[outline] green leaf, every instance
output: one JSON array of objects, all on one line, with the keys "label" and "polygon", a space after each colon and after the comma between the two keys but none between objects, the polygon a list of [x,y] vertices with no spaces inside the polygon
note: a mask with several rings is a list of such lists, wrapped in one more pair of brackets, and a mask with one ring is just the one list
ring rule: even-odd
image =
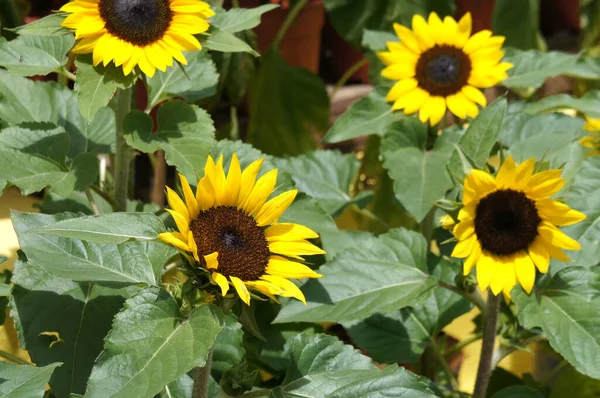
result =
[{"label": "green leaf", "polygon": [[[347,323],[343,325],[353,342],[359,347],[367,352],[371,358],[380,363],[415,363],[429,344],[436,339],[439,332],[456,318],[472,309],[471,303],[456,293],[436,285],[431,296],[422,304],[403,309],[398,312],[390,314],[376,314],[362,321]],[[460,266],[442,259],[432,273],[435,278],[453,284],[454,278],[460,271]]]},{"label": "green leaf", "polygon": [[128,76],[124,76],[122,68],[115,66],[112,62],[106,67],[101,64],[94,67],[91,54],[86,55],[79,55],[76,59],[75,64],[77,68],[77,79],[75,85],[75,90],[77,93],[78,107],[85,120],[92,121],[99,109],[106,107],[111,99],[112,99],[117,88],[125,88],[131,86],[134,82],[136,77],[133,73]]},{"label": "green leaf", "polygon": [[360,45],[364,29],[391,31],[393,22],[410,27],[413,15],[419,14],[427,18],[431,11],[436,11],[440,17],[454,14],[454,2],[447,0],[423,0],[419,1],[407,0],[397,0],[392,2],[365,0],[324,0],[323,3],[327,11],[328,17],[338,33],[347,41],[356,47]]},{"label": "green leaf", "polygon": [[567,94],[560,94],[546,97],[534,102],[528,103],[523,110],[523,112],[533,114],[568,108],[574,109],[591,117],[600,117],[600,91],[596,90],[585,92],[582,97],[578,98],[573,97]]},{"label": "green leaf", "polygon": [[569,76],[582,79],[596,80],[600,79],[600,57],[588,56],[581,56],[578,60],[576,64],[566,73]]},{"label": "green leaf", "polygon": [[[538,24],[540,11],[540,0],[496,0],[494,7],[492,18],[492,30],[495,35],[503,36],[507,39],[504,44],[507,47],[514,47],[522,50],[539,49],[539,36],[540,36]],[[513,23],[517,18],[520,22],[517,26]]]},{"label": "green leaf", "polygon": [[1,283],[0,284],[0,296],[5,297],[10,295],[12,290],[12,286],[7,284]]},{"label": "green leaf", "polygon": [[49,383],[55,396],[59,398],[68,398],[70,393],[83,393],[94,361],[102,349],[104,338],[110,329],[113,317],[119,310],[127,297],[138,288],[134,287],[116,289],[89,283],[79,283],[64,279],[54,277],[35,264],[16,261],[13,279],[15,286],[11,300],[11,315],[15,321],[22,348],[26,349],[34,362],[39,366],[49,365],[55,362],[63,362],[62,366],[55,370]]},{"label": "green leaf", "polygon": [[360,162],[354,154],[343,154],[338,151],[316,151],[300,156],[277,160],[277,165],[290,173],[298,189],[312,197],[330,214],[338,214],[346,206],[352,203],[353,199],[350,195],[350,187],[360,166]]},{"label": "green leaf", "polygon": [[425,151],[423,147],[424,139],[418,147],[410,146],[403,146],[408,137],[416,131],[418,136],[426,136],[427,127],[415,119],[406,119],[391,125],[382,142],[383,165],[394,182],[394,192],[396,197],[408,211],[419,222],[424,218],[434,205],[435,201],[443,197],[444,193],[452,186],[452,182],[445,168],[454,150],[454,146],[447,143],[442,140],[438,140],[433,150]]},{"label": "green leaf", "polygon": [[160,394],[160,398],[188,398],[192,397],[193,391],[194,380],[192,376],[186,374],[177,380],[166,385],[163,390]]},{"label": "green leaf", "polygon": [[0,361],[0,395],[5,398],[40,398],[44,396],[45,387],[54,370],[62,364],[56,363],[41,367],[37,366],[21,365],[16,365],[6,362]]},{"label": "green leaf", "polygon": [[328,231],[337,230],[336,225],[330,215],[326,213],[323,209],[315,200],[305,196],[299,195],[295,200],[279,219],[279,222],[297,223],[308,227],[321,234],[322,234]]},{"label": "green leaf", "polygon": [[0,118],[12,125],[28,122],[50,122],[58,126],[63,126],[71,137],[71,147],[68,155],[73,158],[84,152],[103,153],[111,153],[114,145],[115,118],[113,110],[107,107],[99,110],[92,122],[88,124],[77,109],[77,101],[76,94],[67,87],[51,82],[47,83],[33,81],[28,79],[17,77],[1,69],[0,72]]},{"label": "green leaf", "polygon": [[25,35],[9,42],[0,37],[0,66],[4,67],[10,72],[16,75],[22,76],[45,75],[50,73],[66,64],[67,60],[67,54],[73,46],[75,40],[72,35],[66,36],[41,36]]},{"label": "green leaf", "polygon": [[600,378],[600,369],[597,365],[597,360],[600,356],[600,319],[597,315],[600,308],[600,267],[585,268],[581,267],[569,267],[558,272],[554,277],[546,279],[546,283],[536,286],[535,293],[528,296],[520,288],[514,289],[512,293],[519,310],[518,314],[521,324],[527,328],[540,327],[548,339],[550,345],[580,372],[593,378]]},{"label": "green leaf", "polygon": [[[472,163],[477,169],[482,169],[486,163],[492,149],[498,139],[506,113],[507,107],[507,101],[505,97],[502,97],[482,110],[472,122],[467,130],[458,143],[458,147],[462,152]],[[456,151],[449,160],[448,167],[452,175],[456,176],[460,179],[465,178],[465,172],[459,155]]]},{"label": "green leaf", "polygon": [[234,33],[249,29],[256,27],[260,23],[262,14],[279,7],[277,4],[264,4],[264,5],[249,9],[241,8],[234,8],[225,12],[219,13],[215,16],[211,22],[211,25],[229,33]]},{"label": "green leaf", "polygon": [[243,334],[242,327],[237,321],[236,317],[231,314],[225,317],[225,322],[213,346],[213,360],[211,368],[211,373],[217,381],[221,379],[221,375],[232,367],[240,364],[244,361],[245,351],[242,345]]},{"label": "green leaf", "polygon": [[142,241],[150,241],[158,238],[158,234],[166,231],[163,223],[157,216],[151,213],[128,213],[113,213],[100,216],[91,216],[68,219],[49,224],[30,231],[42,235],[50,235],[71,238],[90,242],[108,244],[116,244],[123,243],[129,240]]},{"label": "green leaf", "polygon": [[340,116],[329,130],[323,140],[328,143],[335,143],[367,135],[374,134],[383,135],[391,124],[396,120],[402,118],[402,114],[393,112],[390,104],[386,102],[384,93],[379,90],[373,90],[365,97],[352,104],[349,109]]},{"label": "green leaf", "polygon": [[435,280],[426,273],[426,242],[420,234],[400,229],[396,229],[378,237],[377,241],[367,247],[351,248],[340,253],[330,262],[318,270],[324,277],[318,280],[310,280],[301,288],[307,300],[306,307],[302,302],[291,301],[284,306],[275,321],[276,323],[293,322],[319,322],[324,321],[337,322],[363,319],[377,312],[390,312],[409,305],[416,305],[425,301],[436,284]]},{"label": "green leaf", "polygon": [[14,29],[20,36],[28,35],[39,36],[60,36],[65,35],[72,36],[71,31],[61,25],[64,19],[64,15],[58,14],[52,14],[40,19],[20,26]]},{"label": "green leaf", "polygon": [[541,87],[545,80],[548,78],[563,74],[570,70],[576,63],[579,56],[562,52],[543,52],[536,50],[521,51],[516,49],[508,48],[505,54],[504,61],[512,63],[514,67],[508,70],[509,77],[502,82],[501,84],[509,88],[521,89],[525,88],[534,89]]},{"label": "green leaf", "polygon": [[150,116],[140,111],[133,111],[126,116],[124,123],[125,137],[128,144],[134,148],[146,153],[152,153],[160,149],[164,150],[168,164],[176,167],[190,181],[195,181],[197,173],[203,170],[209,152],[214,143],[214,128],[212,120],[206,111],[195,106],[187,104],[181,101],[172,101],[161,106],[158,112],[158,130],[153,133],[153,124]]},{"label": "green leaf", "polygon": [[168,99],[176,97],[184,98],[188,102],[195,102],[199,100],[215,94],[219,76],[212,60],[205,51],[194,51],[196,52],[184,53],[189,65],[169,68],[164,72],[159,71],[148,81],[149,89],[149,107],[151,108]]},{"label": "green leaf", "polygon": [[491,398],[541,398],[545,397],[538,391],[530,387],[522,386],[510,386],[499,391],[494,394]]},{"label": "green leaf", "polygon": [[4,171],[0,179],[0,191],[8,184],[18,186],[22,193],[26,195],[39,191],[48,186],[52,187],[58,194],[67,195],[76,190],[82,190],[94,181],[98,172],[98,162],[94,155],[84,153],[78,156],[69,167],[65,163],[71,140],[69,136],[62,127],[57,127],[48,124],[32,124],[28,127],[10,127],[0,131],[0,167]]},{"label": "green leaf", "polygon": [[229,32],[213,27],[211,30],[209,35],[203,43],[205,47],[211,50],[223,52],[246,52],[259,57],[259,53],[257,52],[244,41]]},{"label": "green leaf", "polygon": [[396,42],[400,40],[394,33],[386,31],[378,31],[366,29],[364,31],[361,46],[372,51],[378,51],[385,50],[387,46],[387,42]]},{"label": "green leaf", "polygon": [[223,315],[217,307],[208,304],[195,308],[187,318],[181,314],[178,303],[167,292],[157,287],[151,287],[143,290],[137,295],[126,301],[124,308],[114,319],[113,327],[106,338],[104,349],[95,362],[85,394],[85,398],[126,397],[151,397],[160,392],[164,386],[178,379],[193,368],[205,365],[209,351],[222,327]]},{"label": "green leaf", "polygon": [[382,371],[374,367],[370,359],[362,355],[351,347],[343,344],[334,337],[320,334],[316,335],[301,334],[292,341],[291,356],[292,360],[284,381],[280,387],[273,389],[270,398],[299,397],[315,398],[324,396],[337,398],[390,397],[432,398],[436,396],[427,388],[427,384],[417,376],[402,368],[391,366]]},{"label": "green leaf", "polygon": [[250,120],[248,136],[248,142],[260,150],[266,153],[279,156],[286,154],[295,155],[307,152],[316,148],[315,135],[323,132],[327,129],[329,121],[329,99],[323,83],[319,77],[304,69],[290,66],[286,64],[278,50],[272,46],[262,59],[262,64],[260,68],[250,95]]},{"label": "green leaf", "polygon": [[21,247],[30,262],[43,268],[54,276],[71,279],[76,281],[111,282],[119,282],[129,284],[135,284],[142,283],[154,285],[160,284],[159,271],[169,257],[173,255],[172,248],[162,243],[148,242],[129,242],[118,245],[110,244],[96,244],[70,238],[39,234],[34,232],[39,228],[65,220],[74,219],[76,215],[67,213],[52,215],[12,212],[11,217]]},{"label": "green leaf", "polygon": [[590,378],[578,372],[570,366],[565,369],[561,369],[556,378],[552,386],[552,389],[547,398],[561,398],[565,397],[592,398],[598,396],[600,393],[600,380]]}]

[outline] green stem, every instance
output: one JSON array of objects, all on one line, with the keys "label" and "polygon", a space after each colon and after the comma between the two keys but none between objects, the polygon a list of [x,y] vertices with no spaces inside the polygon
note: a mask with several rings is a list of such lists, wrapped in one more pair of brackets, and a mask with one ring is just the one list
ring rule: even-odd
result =
[{"label": "green stem", "polygon": [[448,356],[452,355],[461,351],[467,346],[482,338],[482,333],[478,333],[466,339],[459,342],[445,351],[444,355]]},{"label": "green stem", "polygon": [[449,381],[453,391],[459,391],[459,385],[456,377],[454,373],[450,367],[445,357],[437,343],[433,337],[430,337],[431,343],[431,347],[437,358],[445,374]]},{"label": "green stem", "polygon": [[91,191],[89,187],[88,187],[84,189],[85,194],[92,208],[95,215],[100,215],[100,212],[98,207],[91,193]]},{"label": "green stem", "polygon": [[309,0],[299,0],[291,9],[280,29],[272,44],[272,46],[277,48],[282,39],[289,28],[294,22],[296,18],[300,12],[305,6]]},{"label": "green stem", "polygon": [[238,118],[237,107],[233,106],[230,109],[231,126],[230,135],[230,140],[235,141],[239,139],[239,125]]},{"label": "green stem", "polygon": [[73,81],[76,81],[76,75],[69,71],[63,68],[59,68],[61,69],[56,69],[55,71],[59,76],[59,77]]},{"label": "green stem", "polygon": [[129,184],[130,168],[132,153],[125,140],[123,123],[126,116],[131,109],[132,89],[127,89],[119,89],[117,93],[116,114],[116,149],[114,165],[114,172],[115,188],[114,195],[118,211],[125,211],[129,192]]},{"label": "green stem", "polygon": [[205,365],[196,369],[196,373],[194,379],[193,393],[192,396],[194,398],[208,398],[208,384],[209,382],[212,363],[213,351],[213,346],[209,351],[207,359]]},{"label": "green stem", "polygon": [[32,365],[31,363],[3,350],[0,350],[0,357],[7,359],[7,360],[20,365]]},{"label": "green stem", "polygon": [[480,293],[476,290],[472,293],[467,292],[459,288],[448,283],[442,281],[438,281],[438,285],[442,287],[452,291],[462,296],[468,300],[476,306],[480,310],[483,315],[486,310],[486,305]]},{"label": "green stem", "polygon": [[114,199],[99,187],[95,185],[90,185],[89,188],[90,189],[96,193],[109,203],[113,210],[117,212],[117,205]]},{"label": "green stem", "polygon": [[433,234],[435,219],[435,215],[436,207],[432,207],[420,224],[419,226],[421,234],[425,237],[427,244],[427,252],[430,251]]},{"label": "green stem", "polygon": [[492,360],[492,367],[496,367],[500,361],[512,353],[521,349],[525,349],[528,345],[545,340],[546,336],[543,334],[539,334],[526,339],[520,342],[514,344],[508,345],[501,345],[494,353]]},{"label": "green stem", "polygon": [[496,296],[489,290],[486,306],[486,310],[483,316],[483,322],[482,329],[483,333],[481,354],[473,397],[478,398],[485,398],[491,374],[493,369],[492,364],[492,360],[494,353],[494,346],[495,342],[500,301],[500,295]]},{"label": "green stem", "polygon": [[339,79],[331,93],[330,98],[334,98],[337,93],[358,70],[368,63],[368,60],[365,58],[363,58],[357,62],[349,68],[346,71]]}]

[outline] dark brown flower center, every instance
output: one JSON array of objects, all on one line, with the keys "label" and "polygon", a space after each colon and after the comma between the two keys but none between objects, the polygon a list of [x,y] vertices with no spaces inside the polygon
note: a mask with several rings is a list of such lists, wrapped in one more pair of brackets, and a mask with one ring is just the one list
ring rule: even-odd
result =
[{"label": "dark brown flower center", "polygon": [[416,77],[420,87],[435,96],[448,96],[457,93],[466,85],[470,75],[471,69],[471,62],[468,56],[460,49],[452,46],[444,45],[437,45],[421,54],[417,63],[416,70]]},{"label": "dark brown flower center", "polygon": [[99,5],[100,16],[104,20],[107,31],[117,37],[127,42],[140,46],[145,46],[153,43],[162,38],[169,28],[172,20],[172,13],[169,0],[100,0]]},{"label": "dark brown flower center", "polygon": [[255,219],[234,206],[219,206],[201,212],[198,218],[190,222],[190,228],[198,248],[198,254],[203,262],[202,256],[217,252],[219,265],[218,272],[224,275],[237,277],[244,281],[257,280],[263,275],[270,256],[268,245],[263,229],[257,225]]},{"label": "dark brown flower center", "polygon": [[508,189],[493,192],[482,199],[476,207],[475,228],[476,235],[483,249],[499,256],[513,254],[528,248],[538,235],[538,227],[541,221],[535,203],[522,192]]}]

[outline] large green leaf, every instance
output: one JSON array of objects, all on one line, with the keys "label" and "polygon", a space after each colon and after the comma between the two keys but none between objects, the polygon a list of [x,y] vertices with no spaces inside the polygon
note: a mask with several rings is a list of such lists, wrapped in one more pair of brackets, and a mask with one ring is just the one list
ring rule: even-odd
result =
[{"label": "large green leaf", "polygon": [[[490,155],[490,152],[498,139],[501,132],[502,124],[506,114],[507,104],[506,98],[502,97],[482,110],[479,114],[473,121],[465,133],[458,142],[458,147],[460,151],[466,158],[467,164],[470,163],[477,168],[482,169]],[[454,152],[448,164],[448,168],[452,174],[460,179],[464,179],[466,170],[465,159],[461,159],[461,153]]]},{"label": "large green leaf", "polygon": [[173,255],[173,249],[164,244],[152,242],[127,242],[119,245],[90,243],[76,239],[49,235],[44,235],[34,232],[39,228],[65,220],[74,219],[76,215],[67,213],[52,215],[12,212],[12,221],[19,240],[20,246],[30,262],[43,268],[54,276],[71,279],[76,281],[109,282],[118,282],[130,284],[142,283],[155,285],[160,284],[160,270],[168,258]]},{"label": "large green leaf", "polygon": [[[427,136],[427,127],[416,119],[407,118],[390,126],[381,144],[384,161],[383,165],[394,182],[394,192],[396,197],[414,218],[420,222],[434,206],[435,201],[443,197],[444,193],[452,186],[452,182],[445,168],[454,151],[454,146],[446,141],[451,135],[443,135],[432,150],[424,150],[425,139],[417,139]],[[415,146],[405,143],[414,137],[419,143]]]},{"label": "large green leaf", "polygon": [[149,287],[127,301],[122,311],[115,317],[112,328],[105,340],[104,349],[94,364],[85,394],[85,398],[126,397],[151,398],[162,390],[164,386],[176,380],[195,367],[203,366],[206,362],[209,351],[222,327],[223,315],[217,307],[208,304],[195,308],[187,318],[181,313],[176,300],[165,291],[157,287]]},{"label": "large green leaf", "polygon": [[279,7],[277,4],[266,4],[261,6],[249,9],[241,8],[234,8],[225,12],[217,13],[211,22],[211,25],[217,27],[222,30],[231,33],[235,33],[256,27],[260,22],[262,14]]},{"label": "large green leaf", "polygon": [[343,154],[338,151],[316,151],[301,156],[279,159],[276,163],[282,169],[290,173],[298,189],[312,197],[330,214],[337,214],[346,206],[352,203],[353,199],[350,194],[351,185],[360,166],[360,161],[352,154]]},{"label": "large green leaf", "polygon": [[246,52],[256,56],[260,55],[255,50],[244,41],[229,32],[213,27],[210,32],[210,34],[202,44],[208,49],[223,52]]},{"label": "large green leaf", "polygon": [[106,67],[100,64],[94,67],[91,55],[79,55],[76,59],[75,64],[77,68],[77,79],[75,85],[79,110],[87,122],[92,121],[99,109],[106,107],[118,88],[125,88],[131,86],[135,80],[135,74],[125,76],[122,68],[115,66],[112,62]]},{"label": "large green leaf", "polygon": [[600,393],[600,380],[591,378],[578,372],[570,366],[565,369],[561,367],[560,371],[557,375],[556,379],[552,386],[552,389],[547,398],[561,398],[566,397],[589,398],[597,397]]},{"label": "large green leaf", "polygon": [[66,35],[73,36],[70,30],[60,25],[64,19],[64,15],[58,14],[52,14],[40,19],[20,26],[14,29],[20,36],[28,35],[39,36],[57,36]]},{"label": "large green leaf", "polygon": [[454,2],[447,0],[423,0],[419,1],[407,0],[397,0],[392,2],[381,0],[324,0],[323,2],[327,10],[328,16],[338,33],[347,41],[356,46],[360,45],[364,29],[381,30],[391,30],[393,21],[409,27],[412,22],[412,15],[417,14],[427,17],[431,11],[436,11],[442,18],[447,15],[454,15]]},{"label": "large green leaf", "polygon": [[503,61],[510,62],[515,66],[508,70],[509,77],[501,83],[508,88],[523,89],[529,89],[531,93],[542,85],[547,78],[553,77],[567,72],[575,65],[578,59],[578,55],[552,51],[548,52],[543,52],[536,50],[521,51],[516,49],[508,48]]},{"label": "large green leaf", "polygon": [[124,122],[125,137],[129,145],[142,152],[151,153],[161,149],[165,151],[167,163],[177,167],[178,171],[187,177],[189,181],[195,181],[197,173],[203,170],[209,152],[214,143],[214,128],[212,120],[207,112],[195,106],[187,104],[181,101],[172,101],[161,106],[158,112],[158,130],[153,133],[153,125],[151,117],[146,113],[139,111],[134,111],[127,115]]},{"label": "large green leaf", "polygon": [[544,283],[537,286],[534,293],[529,296],[519,289],[513,289],[512,293],[519,310],[518,316],[520,321],[526,328],[541,327],[551,346],[575,367],[580,372],[593,378],[600,378],[600,369],[597,364],[600,358],[600,319],[597,315],[600,310],[600,267],[569,267],[560,271],[552,278],[547,278]]},{"label": "large green leaf", "polygon": [[4,398],[40,398],[44,396],[45,387],[54,370],[62,364],[56,363],[45,366],[16,365],[6,362],[0,361],[0,395]]},{"label": "large green leaf", "polygon": [[369,95],[359,100],[355,103],[335,121],[333,125],[329,130],[324,138],[324,142],[334,143],[362,136],[373,134],[383,135],[391,123],[401,118],[403,113],[394,113],[391,108],[391,104],[387,103],[385,99],[385,94],[377,90],[373,90]]},{"label": "large green leaf", "polygon": [[[540,0],[495,0],[494,9],[492,19],[492,29],[495,35],[504,36],[506,39],[504,45],[508,47],[513,47],[523,50],[538,49],[541,38],[539,31],[539,18]],[[520,20],[519,24],[513,24],[516,19]]]},{"label": "large green leaf", "polygon": [[176,65],[165,72],[158,71],[148,82],[149,88],[149,106],[153,107],[161,102],[174,97],[180,97],[189,102],[194,102],[212,95],[216,92],[216,88],[219,77],[215,65],[205,51],[197,51],[184,54],[189,64],[185,66],[180,66]]},{"label": "large green leaf", "polygon": [[320,234],[337,229],[336,225],[331,217],[315,200],[305,196],[299,195],[294,202],[284,213],[279,219],[279,222],[284,222],[295,223],[307,226]]},{"label": "large green leaf", "polygon": [[315,134],[323,133],[327,128],[329,121],[329,99],[324,84],[319,77],[304,69],[287,65],[278,50],[272,47],[265,54],[250,95],[250,110],[251,114],[248,135],[248,142],[264,152],[273,155],[295,155],[310,151],[316,148]]},{"label": "large green leaf", "polygon": [[17,186],[25,196],[49,186],[59,195],[67,195],[76,190],[82,190],[94,181],[98,173],[98,163],[96,157],[89,153],[83,153],[77,156],[71,164],[66,164],[71,138],[62,127],[56,127],[50,123],[40,124],[31,124],[27,127],[9,127],[0,131],[0,167],[2,171],[0,178],[0,191],[8,184]]},{"label": "large green leaf", "polygon": [[51,122],[58,126],[63,126],[71,137],[71,148],[68,155],[73,158],[84,152],[103,153],[111,153],[114,145],[115,117],[113,111],[107,107],[99,110],[91,123],[86,122],[78,109],[76,93],[66,87],[52,82],[46,83],[34,81],[12,75],[4,70],[0,70],[0,118],[12,125],[27,122]]},{"label": "large green leaf", "polygon": [[10,72],[16,75],[22,76],[45,75],[50,73],[66,64],[67,60],[67,54],[74,44],[75,40],[73,36],[41,36],[25,35],[9,42],[0,37],[0,66],[4,67]]},{"label": "large green leaf", "polygon": [[370,359],[331,336],[302,334],[296,337],[293,341],[291,349],[291,363],[282,385],[272,391],[270,398],[298,397],[300,396],[309,398],[334,397],[339,398],[390,397],[432,398],[436,396],[427,388],[427,384],[417,376],[402,368],[390,366],[383,371],[375,368]]},{"label": "large green leaf", "polygon": [[221,375],[232,367],[243,362],[245,355],[245,351],[242,345],[243,333],[241,324],[239,324],[236,317],[230,313],[225,319],[223,327],[217,337],[213,347],[213,360],[211,368],[211,373],[217,381],[221,379]]},{"label": "large green leaf", "polygon": [[[413,363],[417,361],[427,346],[436,339],[439,332],[452,321],[472,308],[471,304],[461,296],[446,289],[438,286],[434,290],[432,295],[422,304],[403,309],[398,312],[390,314],[376,314],[362,321],[343,324],[354,343],[364,350],[376,361],[382,363]],[[435,278],[453,284],[454,277],[460,272],[460,266],[442,259],[435,268],[432,274]]]},{"label": "large green leaf", "polygon": [[327,321],[336,322],[363,319],[377,312],[391,312],[409,305],[416,305],[425,301],[436,284],[436,280],[426,273],[426,242],[420,234],[401,229],[397,229],[380,236],[371,246],[358,248],[354,247],[341,252],[330,262],[318,270],[324,277],[318,280],[310,280],[302,288],[307,300],[307,305],[294,301],[288,302],[276,318],[275,323],[294,322],[312,322]]},{"label": "large green leaf", "polygon": [[70,393],[83,393],[94,361],[102,349],[104,338],[110,329],[113,317],[119,310],[127,297],[138,288],[132,287],[119,289],[106,287],[90,283],[79,283],[64,279],[54,277],[37,265],[16,261],[13,279],[15,286],[11,303],[11,315],[15,321],[22,347],[27,350],[33,361],[39,366],[49,365],[55,362],[63,362],[62,366],[55,370],[49,383],[56,398],[68,398]]},{"label": "large green leaf", "polygon": [[115,213],[99,216],[90,216],[67,219],[51,224],[45,225],[30,232],[40,234],[58,236],[98,243],[113,244],[117,244],[125,242],[129,240],[142,241],[149,241],[157,239],[159,233],[165,232],[165,227],[159,218],[155,215],[151,213],[133,213],[125,212],[123,213]]},{"label": "large green leaf", "polygon": [[387,42],[399,41],[399,39],[394,33],[387,31],[380,31],[365,29],[364,32],[361,45],[365,48],[372,51],[380,51],[386,49]]},{"label": "large green leaf", "polygon": [[573,97],[567,94],[561,94],[550,96],[528,104],[523,110],[525,113],[538,113],[567,108],[572,108],[591,117],[600,117],[600,91],[596,90],[585,92],[582,97],[578,98]]}]

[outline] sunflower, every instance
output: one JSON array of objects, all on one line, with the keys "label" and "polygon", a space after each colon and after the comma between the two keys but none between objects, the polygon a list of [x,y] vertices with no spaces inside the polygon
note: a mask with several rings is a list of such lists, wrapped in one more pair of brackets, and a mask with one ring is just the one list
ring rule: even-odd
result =
[{"label": "sunflower", "polygon": [[388,51],[377,53],[386,67],[381,73],[382,77],[397,81],[386,96],[387,101],[394,102],[392,110],[404,109],[406,115],[419,111],[419,118],[424,124],[428,119],[433,126],[444,117],[447,108],[459,118],[474,117],[479,113],[477,105],[486,106],[486,98],[478,88],[487,88],[495,85],[507,77],[506,71],[513,65],[506,62],[499,63],[505,54],[501,49],[505,37],[495,36],[488,30],[483,30],[471,36],[472,22],[470,13],[465,14],[458,23],[453,18],[448,16],[442,21],[437,14],[432,12],[427,21],[419,14],[412,17],[412,30],[398,24],[394,24],[394,29],[401,42],[387,42]]},{"label": "sunflower", "polygon": [[246,304],[250,302],[249,288],[272,298],[277,295],[296,298],[305,303],[304,295],[289,278],[320,278],[319,274],[300,262],[303,255],[325,254],[323,250],[306,240],[317,238],[318,234],[305,226],[292,223],[278,223],[278,219],[295,199],[298,190],[287,191],[267,201],[274,190],[277,178],[277,168],[256,179],[264,159],[255,160],[242,172],[238,157],[234,153],[227,175],[225,175],[222,155],[216,163],[209,155],[204,169],[205,175],[199,182],[195,195],[184,175],[179,175],[183,194],[182,198],[167,186],[167,197],[170,208],[166,210],[172,215],[179,231],[159,234],[160,239],[187,254],[209,272],[211,281],[219,286],[223,296],[227,295],[231,284]]},{"label": "sunflower", "polygon": [[587,122],[584,126],[584,129],[592,133],[591,135],[584,137],[579,141],[581,145],[593,149],[586,154],[591,155],[600,155],[600,119],[595,119],[587,117],[586,116]]},{"label": "sunflower", "polygon": [[157,69],[165,71],[167,66],[173,66],[173,58],[183,64],[188,64],[182,52],[202,49],[200,43],[193,35],[207,31],[209,25],[206,19],[215,14],[206,2],[195,0],[75,0],[63,6],[60,10],[71,14],[61,23],[65,27],[76,30],[76,37],[79,41],[73,49],[73,53],[93,53],[94,67],[101,62],[106,66],[113,60],[116,66],[121,66],[125,75],[129,75],[137,64],[146,76],[152,77]]},{"label": "sunflower", "polygon": [[455,225],[455,220],[449,215],[444,215],[439,218],[439,220],[440,224],[443,229],[452,231]]},{"label": "sunflower", "polygon": [[547,273],[549,265],[550,257],[563,261],[571,261],[561,249],[572,250],[581,250],[580,244],[560,231],[557,227],[574,224],[583,220],[585,215],[556,200],[549,198],[563,187],[565,180],[560,177],[562,170],[550,170],[534,173],[534,159],[529,159],[517,167],[510,155],[502,165],[495,178],[482,170],[473,170],[464,180],[463,206],[458,215],[459,222],[452,231],[458,242],[452,253],[454,257],[465,258],[463,273],[467,276],[475,265],[479,287],[484,291],[489,285],[494,295],[498,295],[502,290],[508,302],[510,298],[510,291],[518,282],[528,294],[532,291],[536,275],[535,267],[542,273]]}]

